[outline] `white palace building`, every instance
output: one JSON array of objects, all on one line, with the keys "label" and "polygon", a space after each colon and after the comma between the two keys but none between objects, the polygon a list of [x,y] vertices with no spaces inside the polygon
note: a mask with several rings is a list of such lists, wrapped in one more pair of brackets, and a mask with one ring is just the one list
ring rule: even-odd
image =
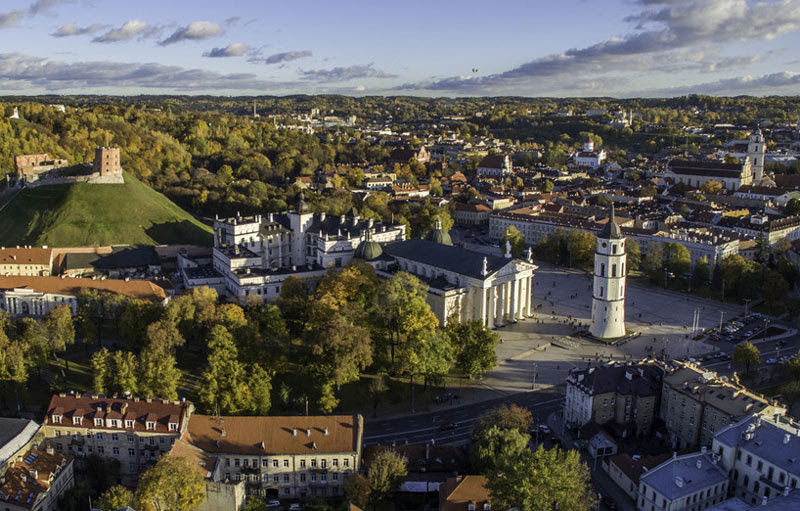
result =
[{"label": "white palace building", "polygon": [[397,271],[406,271],[419,278],[429,286],[428,301],[443,327],[451,317],[463,321],[480,318],[485,326],[498,327],[532,316],[532,280],[536,267],[532,262],[506,257],[491,256],[452,246],[449,235],[442,230],[440,221],[425,239],[406,240],[405,224],[386,224],[360,218],[355,210],[341,218],[312,213],[301,197],[295,212],[215,219],[213,256],[211,261],[194,260],[184,255],[179,255],[179,266],[186,288],[208,286],[240,303],[255,298],[265,301],[277,298],[284,280],[290,276],[306,279],[320,279],[331,269],[346,266],[354,259],[362,260],[376,268],[379,276],[388,278]]}]

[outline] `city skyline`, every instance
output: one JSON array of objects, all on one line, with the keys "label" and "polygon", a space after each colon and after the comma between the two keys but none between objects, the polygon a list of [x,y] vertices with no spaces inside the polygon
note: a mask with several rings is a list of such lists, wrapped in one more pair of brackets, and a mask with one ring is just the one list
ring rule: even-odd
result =
[{"label": "city skyline", "polygon": [[800,62],[791,48],[800,47],[800,0],[754,2],[745,0],[572,0],[546,5],[514,0],[489,5],[472,1],[392,4],[352,1],[334,4],[313,2],[273,3],[243,1],[230,5],[207,2],[96,2],[88,0],[8,0],[0,8],[0,88],[7,94],[174,94],[265,95],[310,94],[457,96],[674,96],[687,94],[738,95],[796,94],[800,83]]}]

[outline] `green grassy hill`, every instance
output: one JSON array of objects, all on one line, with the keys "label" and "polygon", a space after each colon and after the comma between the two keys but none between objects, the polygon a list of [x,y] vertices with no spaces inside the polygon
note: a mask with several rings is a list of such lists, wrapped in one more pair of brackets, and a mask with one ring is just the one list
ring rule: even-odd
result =
[{"label": "green grassy hill", "polygon": [[45,245],[58,247],[116,244],[187,244],[210,245],[212,241],[211,229],[200,222],[160,193],[153,190],[125,172],[125,184],[76,184],[43,186],[22,191],[0,214],[0,245],[10,246],[27,244],[37,246]]}]

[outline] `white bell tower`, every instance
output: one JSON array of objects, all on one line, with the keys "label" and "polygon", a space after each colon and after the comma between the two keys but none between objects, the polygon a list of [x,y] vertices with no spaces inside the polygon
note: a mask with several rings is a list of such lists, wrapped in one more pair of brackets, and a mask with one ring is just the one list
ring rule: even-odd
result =
[{"label": "white bell tower", "polygon": [[761,130],[758,127],[755,132],[752,133],[749,139],[747,157],[750,162],[751,168],[751,172],[753,176],[753,184],[760,184],[764,177],[765,141]]},{"label": "white bell tower", "polygon": [[597,236],[597,242],[595,255],[592,312],[590,334],[595,337],[605,339],[622,337],[626,334],[624,301],[625,297],[625,266],[626,262],[625,241],[620,228],[614,221],[614,208],[612,204],[609,216],[609,220]]}]

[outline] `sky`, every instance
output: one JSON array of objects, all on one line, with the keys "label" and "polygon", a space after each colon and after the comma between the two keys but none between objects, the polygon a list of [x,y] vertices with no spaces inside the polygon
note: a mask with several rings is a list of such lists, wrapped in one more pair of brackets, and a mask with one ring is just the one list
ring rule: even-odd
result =
[{"label": "sky", "polygon": [[0,95],[35,94],[173,94],[270,95],[335,93],[349,95],[627,97],[678,96],[688,94],[735,95],[800,95],[800,0],[479,0],[405,0],[399,3],[385,0],[228,0],[0,0]]}]

